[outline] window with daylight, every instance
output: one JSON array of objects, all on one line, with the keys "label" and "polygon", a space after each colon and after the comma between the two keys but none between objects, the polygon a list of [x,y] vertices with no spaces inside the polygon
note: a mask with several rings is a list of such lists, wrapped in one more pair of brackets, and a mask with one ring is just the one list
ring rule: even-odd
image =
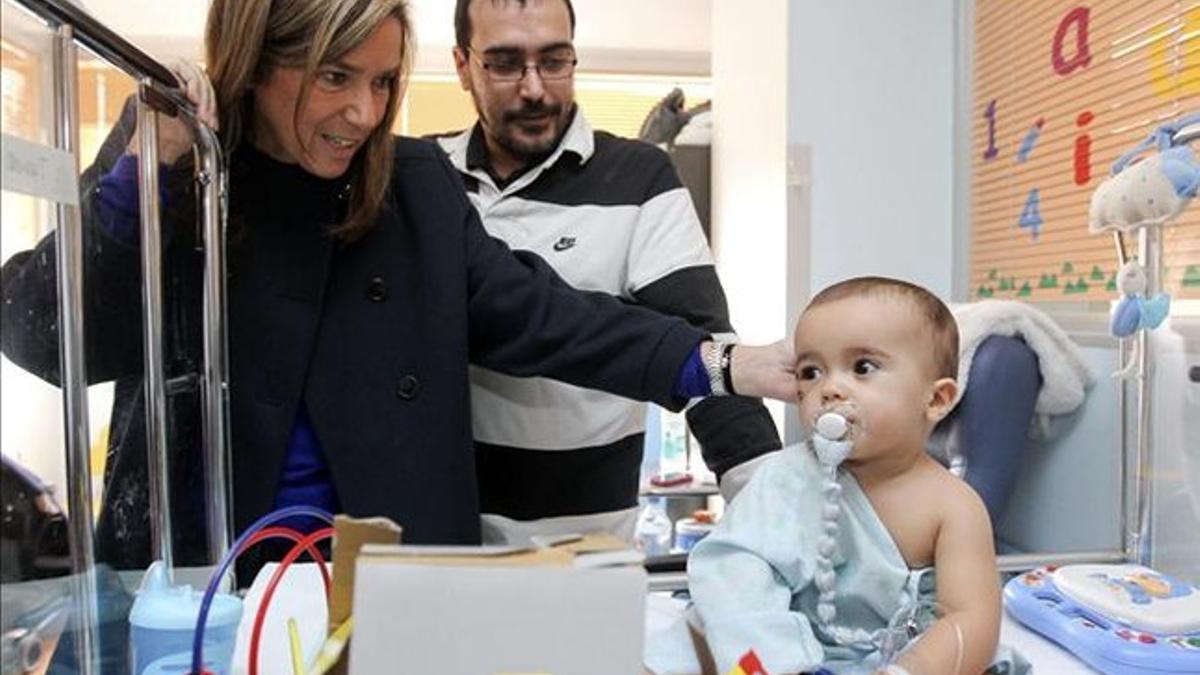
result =
[{"label": "window with daylight", "polygon": [[[1096,0],[1088,3],[1035,0],[977,0],[975,13],[972,141],[970,289],[972,297],[1018,298],[1035,301],[1108,300],[1114,296],[1117,259],[1111,235],[1088,235],[1087,220],[1091,193],[1109,174],[1114,161],[1164,123],[1200,110],[1200,2],[1159,0]],[[1200,204],[1194,203],[1164,230],[1164,289],[1177,298],[1200,299]]]},{"label": "window with daylight", "polygon": [[[591,74],[578,72],[575,77],[575,98],[593,128],[604,130],[623,137],[636,138],[642,123],[653,107],[675,87],[684,90],[687,109],[691,108],[711,99],[711,81],[704,77]],[[410,80],[395,131],[403,135],[418,136],[466,129],[476,121],[475,109],[469,94],[461,89],[457,79],[452,73],[440,74],[416,73]]]}]

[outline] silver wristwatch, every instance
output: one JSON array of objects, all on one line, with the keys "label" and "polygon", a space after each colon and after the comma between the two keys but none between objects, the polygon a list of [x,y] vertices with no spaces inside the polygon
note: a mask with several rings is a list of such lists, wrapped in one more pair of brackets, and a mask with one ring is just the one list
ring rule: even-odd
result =
[{"label": "silver wristwatch", "polygon": [[731,368],[731,358],[732,350],[736,343],[731,341],[713,340],[702,350],[701,358],[709,380],[712,396],[726,396],[733,395]]}]

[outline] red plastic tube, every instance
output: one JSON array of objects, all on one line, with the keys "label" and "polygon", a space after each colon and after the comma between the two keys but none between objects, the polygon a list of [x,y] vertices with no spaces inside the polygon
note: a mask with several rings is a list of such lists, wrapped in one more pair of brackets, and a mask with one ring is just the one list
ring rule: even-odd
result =
[{"label": "red plastic tube", "polygon": [[[295,543],[300,542],[305,536],[293,529],[281,526],[276,526],[263,529],[253,535],[238,554],[243,553],[265,539],[280,538],[287,539]],[[312,559],[318,563],[325,589],[327,600],[331,593],[331,578],[327,562],[314,543],[306,549]]]},{"label": "red plastic tube", "polygon": [[323,528],[308,535],[298,541],[282,560],[269,581],[259,605],[253,626],[249,648],[249,660],[248,675],[258,675],[258,655],[262,629],[270,602],[276,589],[288,567],[303,553],[318,542],[332,538],[334,532],[333,528]]}]

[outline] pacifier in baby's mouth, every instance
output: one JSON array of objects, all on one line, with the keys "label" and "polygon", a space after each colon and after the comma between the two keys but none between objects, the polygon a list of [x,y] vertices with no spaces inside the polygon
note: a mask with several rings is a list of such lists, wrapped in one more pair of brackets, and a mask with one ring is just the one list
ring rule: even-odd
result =
[{"label": "pacifier in baby's mouth", "polygon": [[836,467],[849,456],[853,448],[853,443],[850,438],[851,424],[844,413],[837,411],[830,410],[821,414],[816,420],[813,426],[814,431],[811,436],[811,444],[819,462],[823,465]]},{"label": "pacifier in baby's mouth", "polygon": [[837,466],[847,458],[853,449],[852,430],[848,407],[844,405],[835,409],[826,409],[813,421],[810,443],[821,467],[823,504],[822,509],[822,533],[817,543],[816,569],[813,580],[818,590],[817,619],[824,632],[843,645],[858,644],[863,638],[843,626],[836,625],[837,574],[834,563],[837,554],[840,525],[842,487],[837,476]]}]

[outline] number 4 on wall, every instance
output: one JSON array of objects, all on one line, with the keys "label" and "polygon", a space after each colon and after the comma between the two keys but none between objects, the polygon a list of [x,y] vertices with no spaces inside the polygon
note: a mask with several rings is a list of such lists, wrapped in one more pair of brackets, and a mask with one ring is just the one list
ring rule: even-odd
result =
[{"label": "number 4 on wall", "polygon": [[1040,194],[1038,188],[1034,188],[1030,192],[1027,198],[1023,209],[1020,215],[1018,223],[1020,228],[1029,230],[1033,240],[1037,240],[1043,221],[1040,215]]}]

